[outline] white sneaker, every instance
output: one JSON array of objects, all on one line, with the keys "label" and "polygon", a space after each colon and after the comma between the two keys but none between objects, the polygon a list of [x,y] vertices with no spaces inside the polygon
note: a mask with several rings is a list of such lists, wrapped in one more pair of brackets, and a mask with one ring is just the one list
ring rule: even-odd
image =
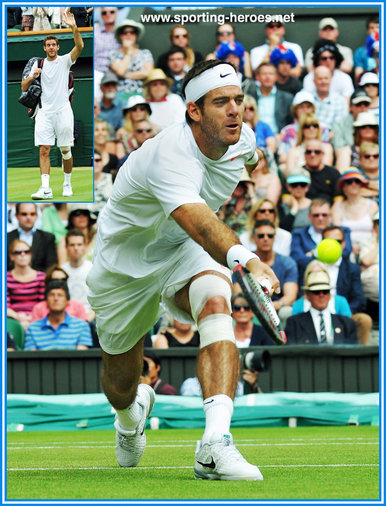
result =
[{"label": "white sneaker", "polygon": [[202,441],[197,441],[195,458],[194,475],[196,479],[225,480],[263,480],[263,477],[258,467],[250,464],[245,460],[233,444],[233,437],[229,434],[224,435],[216,433],[211,436],[209,443],[202,444]]},{"label": "white sneaker", "polygon": [[42,185],[37,192],[30,195],[33,200],[40,200],[51,199],[53,198],[53,194],[51,188],[44,188]]},{"label": "white sneaker", "polygon": [[69,197],[73,196],[73,193],[72,188],[70,184],[63,184],[63,189],[62,196],[65,197]]},{"label": "white sneaker", "polygon": [[139,462],[145,449],[146,444],[145,423],[151,412],[155,401],[155,392],[151,386],[144,384],[139,384],[137,392],[136,401],[142,408],[142,417],[138,424],[137,428],[133,431],[126,431],[121,429],[117,416],[114,424],[116,429],[116,457],[118,462],[121,467],[135,467]]}]

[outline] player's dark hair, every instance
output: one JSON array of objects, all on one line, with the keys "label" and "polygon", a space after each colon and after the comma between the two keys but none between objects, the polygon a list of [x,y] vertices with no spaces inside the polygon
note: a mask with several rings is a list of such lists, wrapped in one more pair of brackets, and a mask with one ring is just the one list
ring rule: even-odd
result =
[{"label": "player's dark hair", "polygon": [[328,225],[322,232],[322,237],[325,238],[325,237],[326,232],[337,230],[341,232],[342,236],[342,239],[345,240],[345,236],[344,232],[342,228],[336,225],[330,224],[332,225]]},{"label": "player's dark hair", "polygon": [[[182,87],[182,92],[185,99],[186,99],[185,90],[187,85],[191,80],[207,70],[221,64],[229,64],[236,72],[236,70],[233,64],[216,59],[216,60],[201,61],[195,64],[189,71],[185,77]],[[206,94],[195,102],[202,112],[204,109],[204,103]],[[189,115],[187,110],[185,116],[187,123],[190,124],[194,122]]]},{"label": "player's dark hair", "polygon": [[43,46],[45,46],[47,41],[50,40],[55,40],[57,45],[59,45],[59,42],[57,37],[53,35],[49,35],[45,37],[43,41]]},{"label": "player's dark hair", "polygon": [[46,301],[49,294],[49,292],[55,289],[62,289],[65,293],[67,300],[71,299],[70,298],[70,295],[67,283],[65,280],[58,279],[54,279],[48,283],[47,284],[45,288],[45,299]]},{"label": "player's dark hair", "polygon": [[74,229],[69,230],[65,237],[65,242],[66,246],[68,245],[68,241],[69,237],[77,236],[79,237],[83,237],[85,243],[86,241],[86,239],[84,233],[79,229],[74,228]]},{"label": "player's dark hair", "polygon": [[274,223],[266,219],[262,219],[260,220],[256,220],[254,224],[253,230],[253,234],[255,234],[256,229],[257,229],[263,226],[267,226],[271,227],[275,232],[275,228],[276,230]]}]

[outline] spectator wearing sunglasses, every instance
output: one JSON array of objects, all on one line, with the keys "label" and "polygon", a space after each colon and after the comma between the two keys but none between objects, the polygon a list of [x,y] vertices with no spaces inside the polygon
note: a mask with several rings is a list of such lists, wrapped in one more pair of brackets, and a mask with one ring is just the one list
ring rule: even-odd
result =
[{"label": "spectator wearing sunglasses", "polygon": [[155,136],[154,128],[151,122],[147,119],[141,119],[134,122],[133,126],[132,143],[136,147],[132,149],[129,153],[119,160],[118,169],[124,164],[131,153],[137,149],[142,146],[142,145],[146,140],[151,138]]},{"label": "spectator wearing sunglasses", "polygon": [[[326,39],[319,39],[315,44],[313,50],[313,61],[314,67],[323,66],[329,69],[331,73],[331,79],[330,92],[335,93],[347,99],[347,101],[354,91],[354,87],[351,77],[346,73],[338,69],[343,61],[343,57],[339,51],[336,45],[333,41]],[[315,93],[314,72],[313,70],[304,77],[303,84],[303,88],[311,93]]]},{"label": "spectator wearing sunglasses", "polygon": [[236,346],[239,348],[246,348],[250,346],[269,346],[273,345],[273,341],[269,337],[265,330],[259,325],[253,323],[254,314],[251,309],[247,301],[242,293],[239,291],[233,295],[231,299],[232,309],[232,317],[234,322],[234,326],[233,328],[236,341]]},{"label": "spectator wearing sunglasses", "polygon": [[290,170],[286,179],[286,187],[289,193],[285,193],[282,197],[281,202],[278,207],[279,209],[279,221],[282,228],[291,232],[294,229],[305,227],[310,225],[309,216],[309,208],[312,200],[305,196],[310,186],[311,180],[309,172],[307,170],[300,168]]},{"label": "spectator wearing sunglasses", "polygon": [[252,70],[255,71],[261,63],[270,61],[270,57],[275,48],[281,45],[288,49],[291,49],[295,55],[298,61],[295,67],[290,70],[290,75],[294,77],[300,77],[304,64],[303,52],[299,44],[285,40],[285,27],[283,23],[279,21],[271,21],[266,24],[265,32],[266,34],[266,43],[256,47],[251,50],[251,60]]},{"label": "spectator wearing sunglasses", "polygon": [[361,190],[369,185],[369,181],[365,178],[359,170],[354,167],[350,167],[347,171],[345,171],[338,181],[338,188],[344,196],[344,200],[336,203],[333,208],[332,215],[334,225],[343,225],[350,228],[351,232],[351,238],[354,256],[358,255],[362,245],[369,241],[372,237],[373,223],[372,217],[378,212],[378,204],[375,202],[366,198],[361,195]]},{"label": "spectator wearing sunglasses", "polygon": [[45,273],[37,270],[31,267],[32,251],[31,247],[25,241],[18,239],[14,239],[9,247],[9,254],[12,264],[12,268],[7,271],[7,317],[15,318],[26,330],[31,322],[31,313],[36,303],[44,300],[45,278]]},{"label": "spectator wearing sunglasses", "polygon": [[365,72],[361,77],[359,81],[359,86],[367,93],[371,100],[369,108],[369,112],[371,112],[375,115],[378,120],[379,116],[379,77],[377,73],[371,72]]},{"label": "spectator wearing sunglasses", "polygon": [[255,222],[254,229],[254,239],[256,247],[255,252],[262,262],[271,267],[279,280],[281,291],[279,294],[275,293],[272,296],[273,305],[277,311],[284,329],[288,317],[292,314],[292,305],[296,300],[298,292],[298,271],[296,263],[291,257],[282,255],[275,252],[273,248],[275,233],[275,228],[272,222],[263,219]]},{"label": "spectator wearing sunglasses", "polygon": [[308,311],[291,316],[288,320],[286,325],[287,343],[291,345],[298,344],[326,345],[347,344],[357,344],[358,340],[356,328],[354,321],[350,318],[339,314],[332,314],[329,308],[329,304],[331,297],[331,289],[329,276],[326,272],[320,271],[310,273],[304,286],[305,296],[310,303],[310,308]]},{"label": "spectator wearing sunglasses", "polygon": [[369,182],[368,186],[362,188],[361,193],[362,196],[374,200],[379,204],[379,145],[371,142],[362,142],[360,149],[360,169]]},{"label": "spectator wearing sunglasses", "polygon": [[[372,318],[367,314],[363,312],[366,310],[366,299],[364,295],[361,278],[361,270],[359,265],[350,261],[349,256],[343,254],[334,264],[325,264],[327,270],[330,278],[332,290],[332,295],[337,294],[345,297],[349,304],[352,313],[352,317],[356,324],[359,343],[365,345],[369,344],[372,326]],[[322,232],[322,239],[328,238],[337,240],[341,244],[343,251],[346,245],[344,228],[333,225],[330,225]]]}]

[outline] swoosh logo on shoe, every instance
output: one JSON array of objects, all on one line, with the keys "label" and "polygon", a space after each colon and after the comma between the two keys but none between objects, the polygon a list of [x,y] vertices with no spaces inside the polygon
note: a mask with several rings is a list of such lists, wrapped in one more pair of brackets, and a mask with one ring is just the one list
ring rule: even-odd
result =
[{"label": "swoosh logo on shoe", "polygon": [[210,403],[214,402],[214,399],[212,399],[206,402],[204,402],[204,405],[210,404]]},{"label": "swoosh logo on shoe", "polygon": [[231,75],[231,73],[225,74],[221,74],[220,72],[220,77],[223,78],[227,77],[227,76]]},{"label": "swoosh logo on shoe", "polygon": [[199,461],[197,461],[197,463],[205,467],[207,467],[213,469],[217,466],[216,465],[213,459],[213,456],[210,463],[203,463]]}]

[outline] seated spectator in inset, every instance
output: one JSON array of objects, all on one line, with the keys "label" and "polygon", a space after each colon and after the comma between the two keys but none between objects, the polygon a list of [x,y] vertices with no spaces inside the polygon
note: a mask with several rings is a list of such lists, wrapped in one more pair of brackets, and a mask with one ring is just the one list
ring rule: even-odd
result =
[{"label": "seated spectator in inset", "polygon": [[[69,298],[66,308],[66,312],[71,316],[87,321],[87,314],[84,306],[81,301],[76,300]],[[67,282],[69,275],[58,265],[52,265],[47,271],[45,281],[45,288],[53,280],[62,280]],[[31,321],[35,321],[43,318],[47,315],[49,311],[46,300],[37,303],[33,308],[31,315]]]},{"label": "seated spectator in inset", "polygon": [[26,242],[19,239],[14,239],[9,246],[9,253],[12,264],[12,269],[7,271],[7,317],[13,318],[20,322],[25,330],[31,322],[31,313],[35,305],[44,299],[45,277],[45,273],[31,268],[31,257],[32,251],[30,247]]},{"label": "seated spectator in inset", "polygon": [[347,170],[349,166],[360,167],[360,147],[363,142],[369,142],[378,144],[379,140],[379,126],[378,121],[374,114],[369,112],[362,112],[358,114],[357,119],[353,122],[354,132],[354,142],[351,146],[346,146],[336,151],[336,168],[341,172]]},{"label": "seated spectator in inset", "polygon": [[[357,83],[359,79],[363,72],[371,71],[376,67],[376,63],[373,57],[369,56],[368,57],[366,45],[356,48],[354,55],[354,64],[355,82]],[[367,36],[379,32],[379,16],[375,16],[368,19],[366,23]]]},{"label": "seated spectator in inset", "polygon": [[[288,172],[296,167],[302,167],[305,163],[305,148],[307,141],[314,140],[322,141],[322,130],[317,116],[313,113],[305,113],[300,118],[296,146],[291,148],[287,154],[285,175],[288,175]],[[334,155],[332,147],[329,142],[322,142],[323,155],[322,160],[323,165],[328,166],[332,166]]]},{"label": "seated spectator in inset", "polygon": [[[364,313],[366,306],[366,299],[364,295],[361,280],[359,265],[350,261],[348,256],[342,255],[334,264],[325,264],[330,277],[332,289],[332,294],[336,293],[345,297],[349,303],[353,318],[357,326],[358,338],[360,344],[368,345],[369,343],[372,325],[372,320],[370,316]],[[326,238],[335,239],[340,243],[343,250],[346,248],[345,234],[342,227],[331,225],[324,230],[322,235],[323,239]]]},{"label": "seated spectator in inset", "polygon": [[107,202],[111,194],[112,190],[113,183],[111,174],[102,171],[102,158],[100,153],[96,150],[94,150],[94,202],[88,205],[89,211],[97,217]]},{"label": "seated spectator in inset", "polygon": [[286,326],[287,344],[318,344],[323,345],[346,344],[358,344],[358,338],[355,323],[351,318],[337,314],[332,314],[328,306],[331,296],[331,289],[329,276],[326,272],[320,271],[318,272],[312,272],[308,275],[307,284],[303,287],[306,297],[309,301],[311,306],[308,311],[291,316],[288,320]]},{"label": "seated spectator in inset", "polygon": [[367,243],[362,246],[359,255],[359,260],[361,267],[361,280],[364,294],[367,299],[367,304],[366,311],[375,321],[379,322],[379,240],[379,213],[376,213],[373,217],[373,236]]},{"label": "seated spectator in inset", "polygon": [[281,45],[278,45],[272,52],[270,58],[270,62],[274,64],[277,70],[277,76],[276,87],[281,90],[290,93],[294,95],[302,89],[302,84],[298,78],[291,76],[291,69],[295,68],[298,62],[296,56],[292,50],[288,49]]},{"label": "seated spectator in inset", "polygon": [[151,104],[151,112],[150,121],[158,126],[162,129],[175,123],[184,121],[186,108],[182,98],[178,95],[170,92],[170,87],[172,83],[172,79],[167,77],[165,73],[160,69],[153,69],[149,74],[148,78],[143,83],[145,99]]},{"label": "seated spectator in inset", "polygon": [[376,202],[361,196],[361,189],[367,187],[369,183],[359,170],[354,167],[350,167],[341,177],[338,181],[338,188],[344,196],[344,200],[336,203],[333,208],[332,216],[332,220],[335,225],[342,225],[350,228],[351,234],[350,234],[354,255],[356,256],[363,245],[371,239],[373,227],[373,221],[372,217],[378,212],[378,206]]},{"label": "seated spectator in inset", "polygon": [[[233,294],[231,301],[232,305],[232,317],[234,321],[234,327],[233,327],[237,348],[245,348],[251,346],[270,346],[274,344],[264,329],[260,326],[253,323],[254,314],[244,296],[242,292],[238,292]],[[241,285],[234,285],[233,290],[238,290]]]},{"label": "seated spectator in inset", "polygon": [[[339,52],[343,58],[341,64],[337,68],[342,71],[350,74],[353,66],[353,53],[350,47],[340,45],[337,41],[339,34],[338,24],[334,18],[326,17],[319,22],[319,30],[318,34],[320,39],[330,40],[335,44]],[[313,48],[309,48],[306,53],[305,58],[305,65],[309,73],[314,69],[313,62]]]},{"label": "seated spectator in inset", "polygon": [[350,146],[354,144],[354,130],[353,123],[356,121],[359,114],[368,111],[371,100],[367,93],[364,90],[358,89],[351,95],[350,102],[350,113],[334,123],[332,130],[333,136],[331,141],[334,149],[336,151],[346,146]]},{"label": "seated spectator in inset", "polygon": [[[347,115],[348,111],[348,99],[347,99],[331,90],[331,82],[332,74],[329,68],[320,64],[313,72],[314,76],[315,92],[314,90],[315,108],[315,113],[319,120],[320,124],[330,132],[335,122]],[[351,96],[352,92],[351,93],[346,96]]]},{"label": "seated spectator in inset", "polygon": [[366,142],[362,142],[360,149],[360,169],[369,182],[368,186],[362,188],[361,193],[362,196],[374,200],[379,204],[379,145],[374,143]]},{"label": "seated spectator in inset", "polygon": [[167,68],[166,75],[172,79],[173,81],[170,88],[171,93],[177,94],[183,99],[182,88],[183,81],[187,73],[187,54],[184,48],[178,46],[174,46],[169,49],[167,56]]},{"label": "seated spectator in inset", "polygon": [[[74,229],[81,231],[85,239],[85,259],[92,260],[93,253],[96,239],[96,220],[95,216],[91,214],[89,209],[85,207],[75,207],[83,204],[74,204],[75,208],[70,212],[67,227],[67,234]],[[59,264],[63,264],[68,258],[68,251],[66,245],[66,237],[63,237],[58,245],[58,252]],[[87,206],[87,203],[82,205]]]},{"label": "seated spectator in inset", "polygon": [[[113,147],[111,147],[112,142],[108,142],[111,138],[112,134],[108,122],[102,119],[96,119],[94,122],[94,149],[97,149],[101,155],[102,159],[103,172],[111,173],[113,180],[118,172],[118,158],[116,154],[117,152],[117,144],[115,141]],[[114,153],[110,152],[114,150]]]},{"label": "seated spectator in inset", "polygon": [[[215,59],[218,58],[222,59],[218,54],[221,44],[236,44],[236,37],[235,30],[233,25],[229,23],[225,23],[217,26],[216,37],[217,45],[214,51],[206,56],[205,60]],[[243,53],[240,55],[243,61],[243,71],[242,71],[244,78],[252,78],[252,71],[249,53],[243,48]]]},{"label": "seated spectator in inset", "polygon": [[161,369],[161,363],[160,358],[153,352],[145,349],[144,354],[144,367],[142,373],[140,377],[140,382],[150,385],[154,390],[157,394],[166,395],[177,395],[177,392],[173,386],[164,382],[160,377]]},{"label": "seated spectator in inset", "polygon": [[252,207],[249,213],[245,231],[240,236],[240,240],[243,245],[252,251],[254,251],[256,247],[254,240],[254,236],[253,232],[255,223],[258,220],[266,219],[272,222],[275,226],[275,237],[273,246],[273,250],[278,253],[288,256],[290,252],[291,238],[291,233],[279,227],[279,219],[278,210],[273,201],[269,199],[265,198],[259,201],[254,205]]},{"label": "seated spectator in inset", "polygon": [[45,294],[45,298],[49,311],[46,317],[33,322],[26,331],[24,350],[76,349],[81,350],[87,349],[92,346],[92,341],[90,327],[84,320],[70,316],[66,311],[66,307],[70,298],[66,282],[61,280],[54,280],[46,287]]},{"label": "seated spectator in inset", "polygon": [[[333,314],[340,314],[344,316],[351,317],[352,313],[349,305],[347,299],[343,296],[336,294],[330,298],[328,305],[329,310]],[[310,261],[305,270],[304,275],[304,281],[303,285],[308,285],[307,281],[308,277],[311,272],[318,272],[323,271],[328,275],[327,269],[324,263],[320,261],[315,259],[315,260]],[[293,315],[309,311],[311,304],[308,298],[303,295],[295,301],[292,307],[292,315]]]},{"label": "seated spectator in inset", "polygon": [[219,59],[227,62],[232,64],[236,69],[240,83],[240,85],[245,78],[244,67],[244,59],[245,49],[242,44],[236,41],[229,41],[227,42],[223,42],[216,48],[215,53],[215,57]]},{"label": "seated spectator in inset", "polygon": [[[31,267],[36,270],[41,271],[46,271],[48,267],[58,262],[55,243],[55,235],[36,228],[36,224],[38,216],[38,212],[37,205],[33,203],[16,203],[16,217],[18,224],[18,228],[7,233],[7,244],[9,245],[16,239],[20,239],[26,242],[31,249],[32,254]],[[8,254],[7,263],[7,269],[11,269],[10,259]]]},{"label": "seated spectator in inset", "polygon": [[[334,42],[327,39],[319,39],[315,44],[313,50],[313,63],[315,68],[319,66],[324,66],[330,70],[331,76],[330,93],[335,93],[347,99],[351,96],[354,91],[354,87],[350,76],[346,73],[338,69],[344,59]],[[304,78],[303,83],[303,88],[311,93],[315,93],[316,89],[314,81],[314,71],[310,71]]]},{"label": "seated spectator in inset", "polygon": [[274,49],[280,45],[293,51],[298,61],[297,66],[291,69],[291,76],[296,77],[300,77],[304,63],[303,52],[299,44],[285,40],[285,25],[280,21],[271,21],[266,24],[265,32],[266,34],[266,43],[256,47],[251,50],[251,60],[252,70],[255,71],[263,63],[270,61],[270,57]]},{"label": "seated spectator in inset", "polygon": [[245,107],[243,117],[243,121],[250,126],[255,133],[256,139],[256,146],[269,149],[272,153],[276,153],[276,141],[275,136],[268,124],[263,122],[259,120],[258,113],[258,109],[256,101],[253,97],[249,95],[244,95],[244,103]]},{"label": "seated spectator in inset", "polygon": [[305,169],[300,168],[296,168],[288,173],[286,180],[286,187],[289,192],[282,195],[281,203],[278,205],[279,213],[279,223],[281,227],[291,232],[294,229],[305,227],[310,224],[309,217],[309,208],[312,200],[306,197],[311,181],[309,172]]},{"label": "seated spectator in inset", "polygon": [[323,161],[324,154],[323,147],[323,143],[318,139],[306,141],[304,154],[305,162],[304,167],[310,174],[311,180],[311,184],[306,196],[311,199],[318,198],[323,198],[327,200],[332,204],[340,195],[337,185],[340,174],[338,170],[331,166],[325,165]]},{"label": "seated spectator in inset", "polygon": [[21,7],[22,13],[22,27],[21,25],[22,31],[32,31],[33,27],[34,20],[33,13],[33,7]]},{"label": "seated spectator in inset", "polygon": [[[173,26],[169,33],[169,39],[171,47],[176,46],[180,47],[186,52],[187,60],[186,69],[185,67],[186,72],[196,63],[202,60],[203,58],[202,54],[198,52],[193,50],[190,44],[190,35],[188,30],[185,25],[178,24]],[[168,52],[161,54],[158,60],[156,67],[162,69],[167,75],[168,71],[167,59],[168,57]]]},{"label": "seated spectator in inset", "polygon": [[199,332],[192,330],[192,325],[190,324],[180,322],[174,318],[173,325],[168,327],[167,329],[156,336],[153,336],[154,340],[154,348],[164,349],[174,347],[197,347],[200,343]]},{"label": "seated spectator in inset", "polygon": [[153,57],[151,53],[148,49],[139,49],[137,43],[145,32],[145,28],[143,24],[130,19],[126,19],[116,27],[114,32],[116,40],[121,44],[120,48],[111,52],[109,56],[109,65],[111,70],[117,75],[119,80],[118,89],[118,96],[124,100],[128,99],[129,94],[134,92],[141,93],[143,84],[153,68]]},{"label": "seated spectator in inset", "polygon": [[272,296],[273,305],[277,312],[284,328],[287,319],[292,313],[292,305],[296,300],[298,292],[298,271],[296,263],[291,257],[282,255],[277,253],[273,250],[273,246],[275,235],[275,227],[271,221],[263,219],[256,221],[254,228],[254,239],[256,246],[255,252],[263,263],[269,266],[274,272],[279,280],[281,292],[279,294],[275,293]]},{"label": "seated spectator in inset", "polygon": [[240,236],[245,230],[249,212],[250,212],[251,208],[257,201],[254,188],[254,183],[245,168],[242,173],[239,181],[231,196],[224,203],[218,212],[218,217]]},{"label": "seated spectator in inset", "polygon": [[117,97],[118,79],[115,73],[108,71],[103,75],[100,86],[102,94],[99,104],[100,109],[98,117],[105,120],[110,124],[114,131],[118,130],[122,126],[123,122],[122,112],[123,102]]},{"label": "seated spectator in inset", "polygon": [[94,311],[92,310],[87,298],[87,291],[86,278],[92,266],[91,261],[86,258],[86,245],[84,233],[79,229],[71,229],[68,233],[65,239],[67,253],[69,260],[60,266],[69,276],[67,281],[70,292],[73,299],[78,300],[82,302],[87,312],[87,320],[90,321],[94,320],[95,316]]},{"label": "seated spectator in inset", "polygon": [[[33,7],[33,15],[34,19],[33,26],[33,31],[42,31],[51,30],[51,25],[49,19],[50,14],[51,16],[51,8],[43,7]],[[78,28],[80,26],[77,22]]]},{"label": "seated spectator in inset", "polygon": [[379,76],[372,72],[365,72],[361,77],[359,81],[359,86],[367,93],[371,100],[369,108],[369,112],[372,112],[379,119]]}]

